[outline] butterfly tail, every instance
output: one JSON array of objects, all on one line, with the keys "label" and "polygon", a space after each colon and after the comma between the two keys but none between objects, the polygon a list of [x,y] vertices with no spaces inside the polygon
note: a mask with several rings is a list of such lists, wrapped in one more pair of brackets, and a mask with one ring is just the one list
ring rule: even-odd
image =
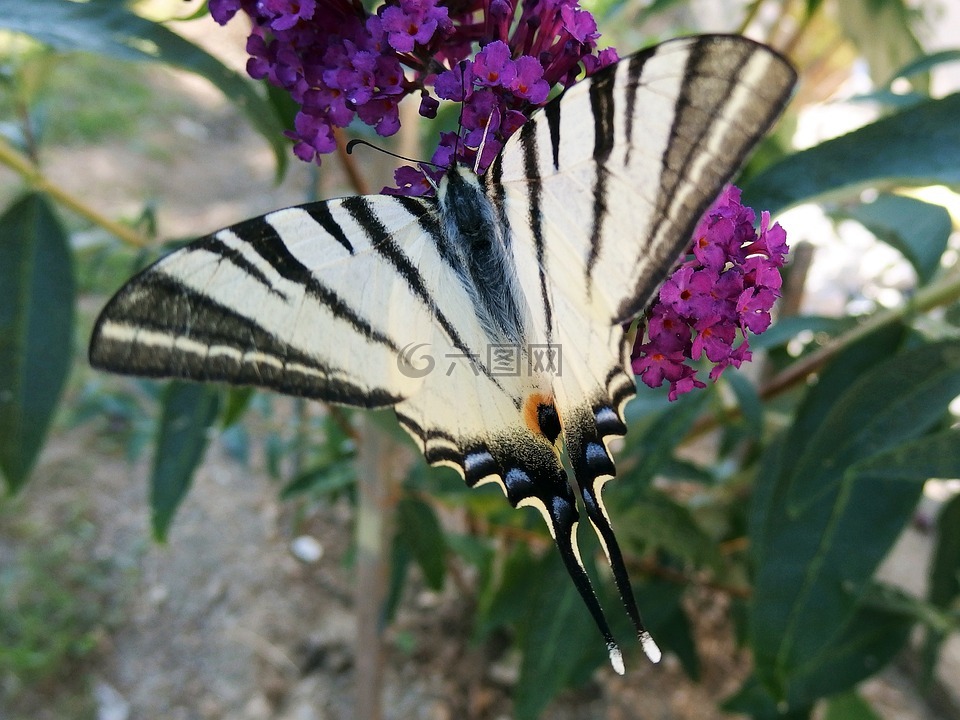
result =
[{"label": "butterfly tail", "polygon": [[539,510],[546,521],[565,566],[575,586],[592,616],[605,641],[611,665],[621,676],[625,671],[621,652],[612,634],[598,599],[582,562],[577,543],[576,532],[580,517],[575,498],[563,468],[553,455],[552,462],[545,461],[535,463],[540,472],[533,473],[521,468],[513,468],[505,472],[503,477],[508,499],[514,507],[532,506]]},{"label": "butterfly tail", "polygon": [[620,596],[627,613],[634,625],[638,638],[645,653],[652,662],[657,663],[661,658],[662,653],[645,626],[635,600],[621,551],[601,498],[602,485],[615,477],[616,471],[614,463],[601,439],[601,435],[605,437],[624,434],[625,428],[617,415],[615,424],[609,406],[598,410],[578,412],[579,417],[569,419],[564,431],[566,448],[572,464],[586,512],[606,554]]}]

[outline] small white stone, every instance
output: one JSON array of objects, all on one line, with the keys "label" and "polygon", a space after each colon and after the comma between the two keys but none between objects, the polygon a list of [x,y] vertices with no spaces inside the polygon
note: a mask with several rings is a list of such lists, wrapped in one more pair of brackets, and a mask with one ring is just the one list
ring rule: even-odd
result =
[{"label": "small white stone", "polygon": [[306,535],[300,535],[292,541],[290,546],[292,554],[298,559],[307,563],[314,563],[318,561],[322,558],[324,551],[323,546],[313,537]]}]

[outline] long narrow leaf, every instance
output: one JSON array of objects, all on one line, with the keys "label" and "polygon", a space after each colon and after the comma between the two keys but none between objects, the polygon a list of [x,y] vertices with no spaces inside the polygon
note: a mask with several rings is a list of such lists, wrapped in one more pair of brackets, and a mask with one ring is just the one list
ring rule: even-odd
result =
[{"label": "long narrow leaf", "polygon": [[960,184],[960,93],[938,100],[933,100],[914,106],[845,135],[792,155],[762,171],[751,179],[743,189],[743,203],[776,213],[796,204],[832,196],[850,198],[865,187],[886,188],[901,185]]},{"label": "long narrow leaf", "polygon": [[163,408],[156,445],[151,482],[151,502],[153,533],[159,541],[165,540],[175,512],[191,485],[194,473],[202,459],[208,440],[208,432],[216,417],[219,404],[220,390],[209,386],[175,381],[169,384],[163,398]]},{"label": "long narrow leaf", "polygon": [[25,483],[40,451],[71,365],[75,293],[72,259],[67,236],[45,195],[30,193],[17,200],[0,218],[0,469],[11,491],[16,491]]},{"label": "long narrow leaf", "polygon": [[922,283],[929,281],[939,266],[939,262],[952,229],[951,217],[944,207],[907,197],[882,193],[871,203],[857,205],[840,213],[861,223],[879,238],[901,252],[914,267]]}]

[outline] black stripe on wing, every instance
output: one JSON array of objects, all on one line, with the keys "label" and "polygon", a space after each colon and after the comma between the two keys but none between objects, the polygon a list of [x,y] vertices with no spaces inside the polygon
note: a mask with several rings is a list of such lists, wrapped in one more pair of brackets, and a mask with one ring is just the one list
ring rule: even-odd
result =
[{"label": "black stripe on wing", "polygon": [[343,373],[296,349],[255,322],[162,274],[148,270],[119,292],[111,301],[98,319],[91,342],[90,361],[96,367],[118,372],[156,377],[176,377],[202,381],[214,380],[235,384],[267,387],[288,394],[366,407],[381,407],[393,405],[404,399],[382,388],[361,386],[343,377]]},{"label": "black stripe on wing", "polygon": [[[221,236],[227,233],[235,236],[265,261],[283,278],[304,288],[307,295],[328,308],[335,317],[346,322],[367,339],[387,347],[397,355],[403,350],[395,341],[374,327],[368,319],[362,316],[332,289],[322,282],[288,250],[278,231],[269,222],[269,216],[249,220],[197,242],[194,247],[222,256],[267,287],[271,292],[288,301],[287,296],[275,288],[261,271],[243,255],[241,250],[227,246]],[[312,208],[311,217],[319,206],[327,203],[316,203]]]},{"label": "black stripe on wing", "polygon": [[374,211],[368,199],[362,195],[344,199],[341,206],[347,210],[368,236],[372,248],[389,262],[414,296],[428,308],[454,347],[475,364],[478,369],[498,387],[502,388],[498,380],[486,365],[479,351],[473,351],[463,338],[451,319],[444,313],[428,290],[422,274],[391,236]]},{"label": "black stripe on wing", "polygon": [[355,254],[354,247],[347,237],[342,228],[333,217],[330,211],[330,206],[328,202],[316,202],[302,207],[331,237],[332,237],[352,255]]},{"label": "black stripe on wing", "polygon": [[[658,243],[643,242],[636,263],[643,257],[649,259],[651,265],[620,305],[612,324],[626,323],[645,308],[691,238],[697,222],[741,164],[745,157],[778,117],[793,87],[796,75],[789,63],[771,49],[742,37],[717,35],[700,37],[693,41],[683,39],[673,42],[689,44],[689,50],[669,140],[661,160],[660,186],[652,225],[647,237],[654,240],[666,229],[665,239]],[[744,87],[743,70],[759,56],[765,61],[764,75],[757,87]],[[751,103],[733,106],[739,90],[751,91]],[[712,144],[721,151],[712,155],[707,147],[719,132],[720,140]],[[654,52],[670,52],[669,43],[663,43]],[[685,201],[680,189],[693,191]],[[704,157],[707,161],[702,169],[696,166]]]},{"label": "black stripe on wing", "polygon": [[592,272],[599,255],[603,225],[608,213],[607,198],[607,182],[609,174],[607,163],[614,146],[614,115],[615,111],[613,91],[615,75],[610,71],[595,78],[589,86],[589,97],[594,120],[594,143],[593,158],[596,165],[596,174],[592,191],[593,199],[593,217],[588,258],[586,264],[586,289],[589,298],[592,288]]},{"label": "black stripe on wing", "polygon": [[539,154],[536,137],[536,122],[527,122],[520,128],[519,141],[522,150],[524,168],[527,179],[528,222],[534,242],[540,283],[540,293],[545,322],[545,337],[548,344],[553,343],[553,313],[547,277],[545,240],[543,226],[543,215],[541,206],[542,194],[542,181],[539,175]]}]

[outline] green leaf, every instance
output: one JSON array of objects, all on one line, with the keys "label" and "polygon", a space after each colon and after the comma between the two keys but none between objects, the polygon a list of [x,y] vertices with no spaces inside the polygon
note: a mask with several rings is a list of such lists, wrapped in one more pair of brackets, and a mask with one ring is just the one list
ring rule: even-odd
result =
[{"label": "green leaf", "polygon": [[[853,623],[869,579],[912,514],[925,480],[932,475],[950,476],[960,468],[960,456],[952,431],[916,438],[939,417],[956,392],[960,343],[938,343],[911,350],[879,364],[884,348],[895,346],[900,331],[892,329],[872,335],[843,352],[821,375],[821,381],[809,391],[791,429],[777,447],[770,448],[761,463],[750,521],[751,548],[757,567],[751,610],[751,639],[760,678],[783,698],[791,686],[804,680],[805,669],[829,661]],[[925,381],[939,382],[940,394],[926,392]],[[791,498],[795,485],[808,487]],[[836,435],[832,443],[825,438],[830,432]],[[803,701],[816,698],[804,693]]]},{"label": "green leaf", "polygon": [[792,462],[801,455],[820,429],[827,416],[833,409],[838,397],[871,369],[894,354],[903,342],[905,331],[903,325],[891,324],[871,333],[840,352],[828,366],[819,373],[817,383],[810,387],[797,410],[788,438],[788,452]]},{"label": "green leaf", "polygon": [[874,202],[846,208],[838,213],[859,222],[880,239],[900,251],[916,270],[922,284],[928,282],[939,267],[940,258],[946,247],[948,238],[952,231],[951,217],[944,207],[903,196],[883,193],[878,196]]},{"label": "green leaf", "polygon": [[410,547],[404,542],[398,540],[392,543],[387,596],[383,606],[383,618],[384,624],[391,623],[394,619],[402,598],[407,576],[412,559]]},{"label": "green leaf", "polygon": [[[860,609],[846,626],[843,633],[821,654],[810,657],[807,663],[797,669],[789,679],[790,705],[806,702],[845,691],[882,669],[901,651],[908,639],[913,624],[911,618],[902,614],[866,607]],[[816,634],[822,627],[817,623],[805,629],[810,634]]]},{"label": "green leaf", "polygon": [[926,73],[936,65],[948,62],[956,62],[960,61],[960,49],[948,49],[924,55],[911,61],[897,71],[892,75],[887,83],[888,87],[892,85],[894,81],[900,78],[908,78],[916,74],[922,73]]},{"label": "green leaf", "polygon": [[[923,49],[910,28],[910,12],[902,0],[845,0],[837,5],[839,20],[847,36],[853,40],[861,54],[866,58],[871,70],[871,75],[875,82],[881,83],[905,64],[923,53]],[[920,87],[925,90],[929,80]]]},{"label": "green leaf", "polygon": [[647,425],[646,430],[638,434],[628,433],[625,440],[625,453],[640,453],[640,459],[637,465],[621,475],[628,481],[618,484],[617,495],[621,500],[632,497],[643,490],[660,470],[672,457],[674,451],[701,413],[703,406],[709,397],[709,393],[702,392],[685,395],[669,406]]},{"label": "green leaf", "polygon": [[797,708],[792,708],[786,701],[778,701],[754,674],[749,677],[735,694],[725,699],[720,706],[726,712],[749,715],[753,720],[808,720],[812,714],[813,704],[809,703]]},{"label": "green leaf", "polygon": [[27,3],[16,0],[0,0],[0,27],[29,35],[40,42],[62,52],[83,51],[129,61],[151,61],[164,63],[202,76],[211,82],[245,113],[252,124],[272,147],[277,161],[277,178],[282,177],[288,160],[287,144],[283,137],[284,131],[273,105],[258,93],[253,83],[225,66],[218,60],[197,46],[161,25],[134,14],[123,3],[112,0],[92,0],[88,2],[74,2],[70,0],[32,0]]},{"label": "green leaf", "polygon": [[620,511],[617,516],[622,542],[640,552],[649,552],[652,548],[660,549],[698,568],[707,566],[717,570],[722,566],[722,560],[715,542],[698,526],[689,510],[653,488],[647,488],[642,494],[633,498],[629,506]]},{"label": "green leaf", "polygon": [[68,238],[48,200],[41,194],[29,193],[12,204],[0,218],[0,469],[11,492],[19,490],[25,483],[41,449],[69,372],[71,363],[75,294],[72,258]]},{"label": "green leaf", "polygon": [[[946,413],[949,402],[960,394],[960,342],[948,341],[919,347],[902,353],[866,372],[839,398],[831,410],[819,423],[818,429],[800,446],[793,444],[796,459],[791,473],[788,500],[792,512],[835,487],[855,464],[882,454],[881,464],[865,464],[858,471],[872,476],[895,477],[885,470],[897,464],[898,471],[909,472],[909,467],[901,470],[898,457],[889,455],[898,446],[909,455],[910,461],[933,460],[911,452],[902,443],[923,433]],[[931,474],[924,477],[917,473],[909,475],[909,479],[925,479],[932,476],[951,476],[949,466],[931,470]]]},{"label": "green leaf", "polygon": [[889,188],[903,185],[958,184],[960,180],[960,123],[955,122],[960,113],[960,94],[954,94],[941,99],[928,101],[883,118],[858,130],[789,156],[765,169],[749,181],[743,189],[744,204],[769,210],[774,214],[799,203],[832,197],[852,197],[865,187]]},{"label": "green leaf", "polygon": [[239,421],[247,410],[256,390],[252,387],[242,387],[232,386],[226,389],[226,403],[223,413],[221,424],[224,429],[229,428]]},{"label": "green leaf", "polygon": [[405,496],[399,501],[397,509],[397,530],[422,570],[428,586],[435,591],[442,589],[445,576],[445,563],[446,545],[443,533],[436,515],[431,507],[422,501],[410,496]]},{"label": "green leaf", "polygon": [[163,396],[163,407],[159,426],[151,479],[151,505],[153,534],[158,541],[165,541],[173,516],[192,483],[193,475],[203,456],[208,440],[208,432],[217,415],[220,393],[217,388],[198,384],[175,381],[168,384]]},{"label": "green leaf", "polygon": [[873,709],[872,706],[855,691],[851,691],[830,698],[828,702],[824,720],[883,720]]},{"label": "green leaf", "polygon": [[762,438],[763,424],[763,405],[755,387],[744,373],[727,371],[724,375],[724,381],[728,383],[736,398],[737,404],[747,428],[747,433],[754,438]]},{"label": "green leaf", "polygon": [[960,594],[960,495],[956,495],[944,505],[939,514],[937,525],[937,543],[931,563],[929,574],[930,578],[928,596],[929,601],[938,607],[947,608]]},{"label": "green leaf", "polygon": [[495,581],[486,586],[479,599],[474,636],[478,641],[484,638],[492,631],[517,622],[523,615],[534,589],[540,582],[539,574],[542,570],[539,560],[533,557],[527,544],[518,544],[507,557],[498,573],[493,573]]},{"label": "green leaf", "polygon": [[534,596],[525,608],[526,624],[521,640],[522,660],[519,679],[515,691],[514,717],[518,720],[535,720],[553,696],[563,688],[571,684],[580,684],[591,676],[584,668],[595,669],[606,657],[604,644],[583,604],[582,600],[571,582],[558,553],[550,552],[543,557],[544,569],[535,588]]},{"label": "green leaf", "polygon": [[308,492],[315,496],[337,493],[355,486],[356,480],[355,462],[352,458],[338,461],[326,461],[299,473],[281,490],[280,498],[286,500]]}]

